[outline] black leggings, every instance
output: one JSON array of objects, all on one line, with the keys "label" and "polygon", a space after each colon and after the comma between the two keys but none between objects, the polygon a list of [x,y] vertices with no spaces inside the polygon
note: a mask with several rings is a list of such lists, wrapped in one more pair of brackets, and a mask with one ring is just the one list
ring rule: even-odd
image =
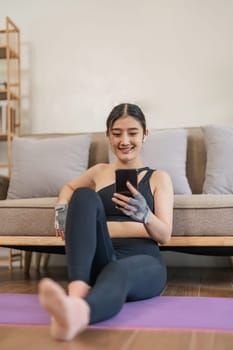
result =
[{"label": "black leggings", "polygon": [[85,300],[89,304],[91,312],[90,324],[110,318],[119,312],[125,302],[139,300],[149,298],[160,294],[166,283],[166,268],[157,245],[153,240],[144,238],[120,238],[111,239],[108,232],[104,208],[98,193],[88,188],[79,188],[74,192],[70,202],[67,216],[66,233],[66,251],[68,267],[69,281],[81,280],[92,286]]}]

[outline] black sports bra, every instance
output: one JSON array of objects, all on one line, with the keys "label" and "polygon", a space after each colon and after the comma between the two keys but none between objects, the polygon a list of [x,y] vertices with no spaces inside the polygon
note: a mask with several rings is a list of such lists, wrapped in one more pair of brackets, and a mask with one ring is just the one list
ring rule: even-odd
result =
[{"label": "black sports bra", "polygon": [[[128,216],[123,214],[120,210],[116,208],[114,203],[112,201],[113,194],[115,191],[115,183],[113,183],[99,190],[98,193],[100,196],[104,207],[107,220],[108,221],[135,221]],[[149,181],[152,174],[155,170],[149,168],[149,167],[146,167],[138,169],[138,174],[143,171],[147,170],[146,174],[143,177],[138,184],[138,191],[143,195],[146,200],[148,205],[152,212],[154,212],[154,199],[151,190]]]}]

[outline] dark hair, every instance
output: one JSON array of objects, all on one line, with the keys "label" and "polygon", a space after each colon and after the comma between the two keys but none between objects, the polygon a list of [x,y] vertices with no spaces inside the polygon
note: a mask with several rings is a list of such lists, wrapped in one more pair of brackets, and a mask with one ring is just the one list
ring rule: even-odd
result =
[{"label": "dark hair", "polygon": [[145,135],[146,131],[146,122],[145,117],[141,109],[137,105],[128,103],[123,103],[114,107],[110,113],[107,119],[106,124],[106,131],[107,135],[109,134],[109,130],[111,129],[115,121],[122,117],[130,116],[136,119],[141,125],[143,129],[143,132]]}]

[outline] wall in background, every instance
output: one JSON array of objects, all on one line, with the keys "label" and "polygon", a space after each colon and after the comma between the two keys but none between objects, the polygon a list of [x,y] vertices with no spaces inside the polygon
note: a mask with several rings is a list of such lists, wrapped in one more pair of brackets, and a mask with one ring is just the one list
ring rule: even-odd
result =
[{"label": "wall in background", "polygon": [[[233,47],[232,43],[233,21],[233,2],[229,0],[117,0],[55,0],[34,2],[29,0],[0,0],[1,22],[7,14],[21,29],[23,117],[23,132],[29,133],[99,131],[105,130],[105,120],[112,106],[123,101],[128,101],[139,104],[146,114],[149,128],[154,128],[192,126],[208,124],[233,124]],[[176,257],[173,263],[182,262]],[[0,158],[5,154],[0,148]],[[211,263],[211,258],[207,258],[207,264]]]},{"label": "wall in background", "polygon": [[1,18],[8,15],[15,21],[21,30],[22,50],[22,62],[24,131],[29,132],[67,132],[104,130],[106,117],[113,105],[123,101],[131,101],[141,105],[147,116],[149,127],[170,127],[206,124],[233,124],[233,47],[232,43],[233,21],[233,2],[229,0],[144,0],[95,0],[42,0],[38,3],[30,0],[0,0]]}]

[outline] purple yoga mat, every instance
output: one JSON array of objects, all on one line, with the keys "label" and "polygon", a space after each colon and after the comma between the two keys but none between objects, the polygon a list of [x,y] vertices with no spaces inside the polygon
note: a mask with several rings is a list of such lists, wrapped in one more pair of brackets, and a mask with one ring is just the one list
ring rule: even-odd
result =
[{"label": "purple yoga mat", "polygon": [[[179,297],[161,296],[150,299],[141,301],[126,303],[118,315],[109,320],[90,326],[90,328],[104,328],[127,329],[133,328],[154,329],[195,329],[204,330],[227,331],[233,332],[233,298],[186,297]],[[47,313],[39,304],[37,295],[21,294],[0,294],[0,325],[49,325],[49,317]]]}]

